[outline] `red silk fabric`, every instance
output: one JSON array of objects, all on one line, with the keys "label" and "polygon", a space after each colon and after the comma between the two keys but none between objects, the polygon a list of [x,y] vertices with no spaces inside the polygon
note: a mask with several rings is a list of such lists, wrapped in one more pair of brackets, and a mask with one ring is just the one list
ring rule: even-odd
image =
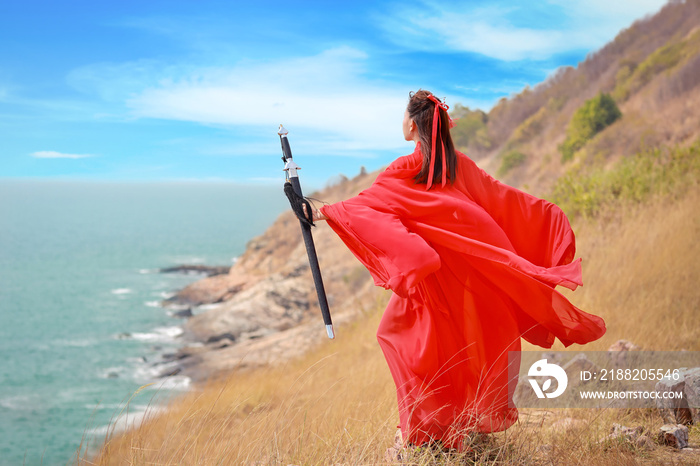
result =
[{"label": "red silk fabric", "polygon": [[520,351],[520,337],[547,349],[557,337],[565,346],[595,341],[605,333],[604,320],[578,309],[554,288],[557,284],[573,289],[582,284],[580,259],[575,261],[575,238],[567,218],[557,206],[495,181],[464,154],[458,153],[457,178],[454,183],[427,191],[413,180],[423,163],[419,144],[413,154],[396,159],[371,187],[351,199],[322,207],[330,226],[371,273],[377,285],[394,291],[376,334],[396,384],[401,428],[405,439],[417,445],[437,439],[447,446],[459,448],[460,435],[471,431],[488,432],[504,430],[517,420],[517,410],[508,406],[508,351]]}]

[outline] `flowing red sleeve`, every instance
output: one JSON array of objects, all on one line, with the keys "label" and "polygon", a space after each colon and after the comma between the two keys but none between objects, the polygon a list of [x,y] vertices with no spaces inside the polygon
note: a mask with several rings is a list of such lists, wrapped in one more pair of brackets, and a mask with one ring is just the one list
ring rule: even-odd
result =
[{"label": "flowing red sleeve", "polygon": [[554,267],[568,264],[573,261],[576,250],[574,233],[567,218],[558,206],[550,202],[533,196],[510,186],[500,183],[480,168],[470,159],[463,157],[460,161],[460,172],[465,179],[465,183],[474,200],[486,210],[505,232],[518,255],[532,263],[544,267]]},{"label": "flowing red sleeve", "polygon": [[440,268],[440,257],[432,247],[421,237],[407,229],[397,214],[370,201],[370,196],[361,194],[348,200],[325,206],[321,210],[328,218],[328,223],[353,253],[368,269],[377,285],[393,291],[400,296],[405,297],[407,292],[427,276]]}]

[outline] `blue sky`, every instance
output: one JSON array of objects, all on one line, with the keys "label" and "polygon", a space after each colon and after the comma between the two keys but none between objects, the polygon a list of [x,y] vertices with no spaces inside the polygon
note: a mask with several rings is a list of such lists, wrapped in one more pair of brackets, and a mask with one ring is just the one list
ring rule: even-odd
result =
[{"label": "blue sky", "polygon": [[400,127],[409,91],[424,87],[447,99],[448,106],[458,103],[487,110],[499,99],[541,82],[561,65],[577,65],[588,53],[603,46],[634,21],[659,10],[665,0],[556,0],[523,2],[502,0],[449,2],[432,1],[276,2],[123,0],[118,2],[0,0],[0,178],[58,178],[108,180],[228,180],[243,183],[271,183],[282,178],[277,126],[282,123],[289,129],[291,146],[305,183],[317,188],[341,172],[352,177],[363,165],[372,171],[413,149],[403,140]]}]

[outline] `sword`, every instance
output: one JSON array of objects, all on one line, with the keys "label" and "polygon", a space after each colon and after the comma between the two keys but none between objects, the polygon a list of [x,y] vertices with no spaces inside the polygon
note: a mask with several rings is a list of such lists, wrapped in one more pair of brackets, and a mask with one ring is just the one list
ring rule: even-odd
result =
[{"label": "sword", "polygon": [[[284,170],[286,174],[285,192],[286,192],[293,210],[299,219],[303,237],[308,257],[320,307],[328,336],[331,340],[335,338],[334,330],[318,260],[311,230],[313,224],[311,210],[310,206],[303,196],[297,170],[301,169],[293,160],[291,150],[287,136],[288,132],[281,124],[278,131],[280,138],[283,156],[282,159],[285,163]],[[306,203],[307,207],[307,218],[305,218],[301,207],[302,202]],[[286,187],[288,182],[296,198],[289,192],[290,188]]]}]

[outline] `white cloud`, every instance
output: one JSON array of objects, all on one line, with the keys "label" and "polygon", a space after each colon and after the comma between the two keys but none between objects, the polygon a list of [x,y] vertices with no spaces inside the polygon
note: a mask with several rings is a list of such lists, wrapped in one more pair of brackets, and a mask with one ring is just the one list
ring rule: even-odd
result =
[{"label": "white cloud", "polygon": [[573,26],[562,31],[569,36],[576,37],[576,41],[589,49],[598,49],[613,39],[621,30],[630,26],[634,21],[657,13],[669,0],[587,0],[578,2],[567,0],[547,0],[550,4],[559,6]]},{"label": "white cloud", "polygon": [[336,148],[351,144],[353,150],[394,149],[403,145],[400,127],[410,88],[372,80],[366,77],[366,53],[353,48],[339,47],[311,56],[289,58],[266,62],[248,61],[229,67],[160,66],[155,62],[137,62],[130,64],[99,64],[77,70],[71,74],[70,81],[77,88],[98,94],[111,101],[122,99],[133,117],[187,121],[210,125],[225,125],[276,129],[281,122],[297,134],[299,129],[314,130],[334,139]]},{"label": "white cloud", "polygon": [[389,39],[407,48],[429,51],[451,51],[472,52],[505,61],[529,59],[539,60],[548,58],[555,54],[572,50],[595,49],[612,40],[621,29],[630,25],[634,20],[657,11],[667,0],[626,0],[615,2],[607,0],[591,0],[579,2],[564,0],[551,0],[547,2],[539,2],[534,6],[547,9],[547,4],[552,5],[548,13],[559,20],[553,21],[550,15],[539,24],[533,22],[526,27],[515,25],[511,18],[517,17],[519,11],[530,12],[533,4],[516,7],[511,3],[499,4],[493,1],[486,7],[476,7],[468,3],[440,4],[426,1],[417,6],[395,5],[390,14],[377,19],[377,24],[387,32]]},{"label": "white cloud", "polygon": [[32,157],[37,158],[49,158],[54,159],[58,158],[71,159],[77,159],[91,157],[94,155],[90,154],[75,154],[63,153],[55,151],[37,151],[30,154],[28,154]]},{"label": "white cloud", "polygon": [[440,6],[434,6],[423,13],[407,10],[396,19],[405,23],[404,30],[405,35],[398,40],[409,41],[419,38],[422,47],[431,50],[443,49],[474,52],[502,60],[509,61],[528,58],[543,59],[562,48],[562,33],[555,30],[544,30],[513,26],[505,19],[504,14],[510,11],[492,7],[476,9],[459,8]]},{"label": "white cloud", "polygon": [[641,18],[647,15],[656,13],[661,7],[668,3],[668,0],[589,0],[574,2],[567,0],[549,0],[548,3],[558,5],[569,11],[568,15],[573,17],[598,18],[604,21],[619,20],[630,23],[636,19]]}]

